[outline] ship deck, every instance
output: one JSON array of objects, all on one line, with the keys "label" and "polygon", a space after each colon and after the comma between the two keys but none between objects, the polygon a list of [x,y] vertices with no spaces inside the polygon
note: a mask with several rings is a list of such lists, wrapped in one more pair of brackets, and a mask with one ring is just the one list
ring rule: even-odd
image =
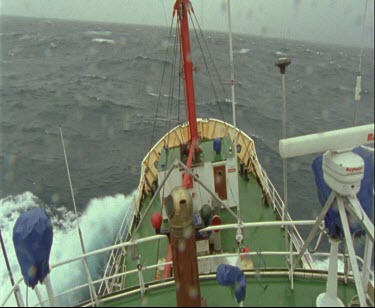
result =
[{"label": "ship deck", "polygon": [[[286,272],[284,276],[280,274],[276,276],[256,274],[246,277],[247,285],[246,297],[243,306],[250,307],[312,307],[316,306],[316,299],[318,295],[325,292],[326,280],[322,278],[313,279],[299,278],[294,278],[294,290],[292,291],[290,287],[290,282]],[[118,307],[122,306],[137,307],[143,306],[147,307],[154,306],[176,306],[176,293],[174,284],[170,284],[159,288],[149,288],[142,299],[139,292],[130,295],[125,298],[121,297],[104,301],[101,305],[106,306]],[[208,307],[216,306],[225,307],[238,306],[233,293],[229,287],[219,286],[215,278],[201,280],[201,294],[205,299]],[[346,285],[341,282],[338,286],[338,296],[343,302],[346,307],[356,294],[354,284],[350,283]]]},{"label": "ship deck", "polygon": [[[247,228],[243,229],[244,241],[244,246],[249,247],[250,251],[259,252],[259,255],[252,257],[254,266],[258,268],[284,268],[286,264],[285,258],[281,258],[277,256],[268,256],[262,255],[262,251],[285,251],[285,233],[283,229],[279,227],[259,227],[255,228]],[[247,222],[275,221],[280,219],[274,211],[272,206],[265,205],[262,193],[262,190],[253,174],[249,174],[248,182],[240,175],[238,176],[239,180],[240,204],[241,208],[241,218]],[[138,246],[138,251],[141,256],[141,262],[143,268],[157,263],[160,258],[166,259],[168,252],[168,239],[144,243]],[[135,238],[142,238],[156,234],[152,226],[151,221],[151,217],[154,211],[160,211],[160,200],[157,198],[151,210],[145,215],[143,225],[135,236]],[[237,253],[237,244],[235,240],[236,230],[229,230],[221,231],[221,244],[223,253]],[[225,209],[221,209],[222,224],[228,224],[237,222],[233,216]],[[133,260],[131,251],[127,253],[125,262],[127,271],[137,268],[137,260]],[[138,286],[140,282],[136,274],[127,276],[124,282],[127,287]],[[155,281],[156,269],[148,271],[144,271],[144,281]],[[142,209],[142,216],[152,197],[148,196],[145,200]]]},{"label": "ship deck", "polygon": [[[249,247],[251,252],[257,252],[251,258],[252,268],[244,271],[247,277],[247,295],[243,306],[315,306],[315,302],[318,295],[325,292],[326,284],[326,277],[321,273],[312,270],[296,269],[294,281],[294,291],[291,290],[291,283],[288,277],[288,270],[285,256],[281,256],[262,254],[264,252],[276,252],[285,251],[285,230],[279,226],[275,227],[244,228],[244,245]],[[134,271],[122,281],[121,291],[115,292],[100,299],[102,306],[176,306],[176,289],[173,277],[156,280],[157,268],[147,269],[147,267],[156,264],[160,258],[167,259],[168,249],[168,240],[166,238],[161,240],[153,241],[138,245],[137,250],[141,257],[142,273],[146,289],[145,295],[141,297],[139,277],[136,270],[138,262],[133,256],[130,248],[123,260],[127,271]],[[265,204],[261,187],[254,174],[249,174],[247,181],[243,176],[238,175],[240,196],[241,218],[247,222],[275,221],[281,219],[273,206]],[[200,275],[201,296],[205,298],[208,306],[238,306],[235,300],[234,293],[231,289],[217,284],[215,273]],[[223,253],[228,253],[228,257],[220,259],[230,264],[237,250],[235,239],[235,230],[221,231]],[[142,238],[156,233],[150,222],[153,211],[160,210],[160,203],[157,199],[151,210],[147,213],[143,224],[135,238]],[[341,283],[338,288],[338,295],[346,305],[356,293],[354,283],[345,284]],[[235,219],[223,208],[221,215],[223,224],[236,223]],[[143,215],[151,199],[151,194],[145,199],[141,210]],[[217,266],[218,260],[209,262],[216,262],[213,266]]]},{"label": "ship deck", "polygon": [[[308,269],[300,262],[294,270],[293,281],[289,279],[287,256],[293,251],[298,251],[300,243],[294,236],[295,232],[277,225],[243,228],[244,241],[241,246],[249,249],[241,257],[241,267],[246,276],[247,295],[243,306],[315,306],[317,296],[326,291],[327,271]],[[99,297],[100,304],[106,306],[176,306],[176,286],[173,277],[168,275],[169,269],[164,264],[169,261],[169,241],[167,236],[150,241],[146,241],[123,250],[123,254],[117,265],[117,279],[110,282],[110,289]],[[281,221],[282,202],[280,198],[269,198],[275,191],[271,183],[267,181],[259,164],[251,140],[242,136],[237,138],[244,150],[238,156],[237,171],[242,161],[249,172],[246,177],[238,171],[238,180],[240,215],[243,223]],[[220,230],[221,240],[221,251],[214,251],[211,244],[208,251],[198,254],[201,296],[206,300],[207,306],[238,306],[232,289],[221,286],[216,279],[216,271],[219,264],[223,263],[235,265],[239,258],[236,237],[236,228]],[[148,238],[157,234],[151,223],[151,218],[154,212],[161,212],[162,208],[159,195],[154,201],[150,209],[148,210],[152,197],[151,190],[144,190],[139,208],[142,226],[133,234],[137,226],[133,225],[130,236],[135,240]],[[159,153],[159,158],[152,156],[150,161],[146,160],[150,169],[156,167],[167,172],[175,159],[182,159],[179,147],[171,147],[164,152],[160,141],[150,154]],[[206,138],[200,146],[204,153],[203,160],[213,162],[225,159],[231,146],[230,138],[223,138],[224,153],[221,157],[212,155],[212,138]],[[347,305],[357,293],[352,278],[345,284],[340,276],[337,296]],[[236,224],[237,220],[225,207],[221,207],[220,216],[223,224]],[[202,233],[196,231],[197,247]],[[291,242],[295,245],[292,250],[286,244]],[[214,132],[213,130],[205,129],[202,125],[202,131]],[[154,169],[151,174],[157,174]],[[176,144],[169,140],[169,144]],[[149,178],[148,183],[153,183]],[[232,211],[236,212],[235,206]],[[287,220],[291,219],[288,214]]]}]

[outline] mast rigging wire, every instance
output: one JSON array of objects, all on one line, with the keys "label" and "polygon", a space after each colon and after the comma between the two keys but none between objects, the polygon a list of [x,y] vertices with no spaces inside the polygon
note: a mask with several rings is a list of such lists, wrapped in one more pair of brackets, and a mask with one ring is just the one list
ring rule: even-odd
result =
[{"label": "mast rigging wire", "polygon": [[[179,27],[179,23],[177,23],[175,37],[174,49],[172,65],[171,70],[171,74],[170,79],[171,77],[170,85],[168,101],[167,116],[168,122],[167,120],[166,127],[166,131],[168,132],[170,131],[172,114],[172,109],[174,96],[175,76],[176,71],[177,55],[177,48],[179,41],[179,32],[180,28]],[[169,143],[169,136],[168,134],[167,143]]]},{"label": "mast rigging wire", "polygon": [[174,15],[171,22],[169,33],[167,48],[163,67],[162,76],[159,88],[159,92],[157,106],[155,112],[154,122],[153,125],[152,134],[150,142],[150,147],[148,148],[151,148],[153,143],[153,139],[155,134],[156,120],[157,122],[159,107],[160,107],[162,86],[164,79],[166,67],[166,65],[168,57],[169,47],[170,41],[172,36],[171,36],[174,20]]},{"label": "mast rigging wire", "polygon": [[[224,115],[221,108],[218,97],[213,81],[208,65],[202,46],[201,42],[200,41],[199,36],[196,29],[193,18],[190,16],[191,22],[197,39],[200,49],[207,71],[211,84],[216,100],[216,102],[218,105],[221,117],[222,117],[223,121],[225,121]],[[196,16],[194,12],[193,13],[197,23],[198,25],[198,21]],[[203,33],[201,33],[201,34],[204,39]]]},{"label": "mast rigging wire", "polygon": [[[221,78],[217,68],[211,52],[206,39],[201,28],[198,20],[194,12],[193,13],[194,17],[196,21],[199,31],[203,39],[203,41],[206,47],[209,57],[210,58],[217,77],[225,98],[227,97],[225,87],[224,89],[224,84]],[[222,114],[220,103],[220,101],[217,101],[220,111]],[[225,120],[225,119],[223,115],[222,116],[224,122]]]}]

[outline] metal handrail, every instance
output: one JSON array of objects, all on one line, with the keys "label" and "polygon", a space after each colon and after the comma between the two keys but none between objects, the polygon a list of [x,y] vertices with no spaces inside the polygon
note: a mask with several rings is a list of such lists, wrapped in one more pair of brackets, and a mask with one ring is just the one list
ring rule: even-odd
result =
[{"label": "metal handrail", "polygon": [[[133,222],[133,220],[132,219],[130,224],[128,223],[129,217],[129,213],[133,215],[134,215],[134,211],[130,211],[131,207],[129,207],[129,208],[125,215],[121,225],[116,239],[115,244],[122,243],[124,239],[125,240],[129,239],[129,230],[131,230]],[[121,248],[112,251],[106,266],[106,268],[104,272],[104,277],[108,276],[112,274],[116,271],[115,267],[116,263],[116,259],[117,259],[119,254],[121,254]],[[98,293],[99,294],[105,293],[106,288],[106,284],[101,284],[99,288]],[[110,262],[112,257],[113,261],[114,262]]]},{"label": "metal handrail", "polygon": [[[282,217],[282,214],[285,208],[284,202],[281,198],[276,189],[270,180],[266,172],[259,163],[258,165],[262,177],[267,184],[265,185],[268,190],[268,196],[270,197],[275,211],[276,209],[280,217]],[[290,236],[297,251],[299,251],[303,245],[304,242],[296,227],[292,225],[288,230],[289,237]],[[306,266],[311,268],[311,264],[313,260],[309,254],[305,254],[305,259],[303,261]],[[284,221],[293,221],[291,217],[287,211],[284,216]]]},{"label": "metal handrail", "polygon": [[[265,251],[261,252],[254,251],[250,252],[244,252],[240,253],[240,256],[255,256],[259,255],[266,256],[287,256],[291,253],[288,251]],[[103,278],[92,282],[93,286],[99,283],[103,283],[103,281],[119,277],[123,277],[129,275],[138,273],[138,269],[133,269],[133,270]],[[197,261],[204,260],[220,258],[227,257],[238,257],[238,253],[225,253],[221,254],[209,255],[203,256],[199,256]],[[154,269],[158,267],[172,264],[174,262],[170,261],[168,262],[164,262],[142,267],[141,271],[145,271]],[[67,294],[84,288],[90,285],[87,283],[84,284],[65,291],[56,295],[55,298],[60,297]],[[313,254],[315,256],[324,257],[328,257],[331,255],[328,253],[321,252]],[[357,260],[363,265],[364,262],[363,259],[356,255]],[[7,297],[6,301],[2,304],[4,305],[14,291],[13,288]],[[345,259],[345,254],[340,253],[338,256],[342,259]],[[293,252],[292,255],[298,255],[298,252]],[[21,278],[17,283],[17,286],[22,280]],[[47,299],[41,303],[43,304],[48,301]],[[33,307],[37,307],[41,304],[37,304]],[[64,265],[63,263],[58,266]],[[345,272],[339,272],[343,274]]]},{"label": "metal handrail", "polygon": [[[118,245],[113,245],[113,246],[91,252],[65,261],[51,266],[51,270],[66,264],[77,261],[85,257],[93,256],[99,254],[106,252],[109,249],[116,249]],[[263,256],[286,256],[290,255],[290,251],[263,251],[261,252],[254,251],[250,252],[244,252],[240,253],[240,256],[252,256],[261,254]],[[102,278],[91,282],[94,286],[99,283],[103,283],[104,281],[137,273],[140,269],[134,269],[129,271]],[[222,253],[224,254],[219,254],[203,256],[199,256],[198,259],[199,260],[213,259],[227,257],[238,257],[238,253]],[[60,297],[69,293],[75,291],[82,289],[89,286],[89,282],[84,284],[65,291],[56,295],[55,298]],[[168,262],[158,263],[151,265],[142,267],[141,271],[151,270],[160,266],[172,264],[172,261]],[[3,307],[7,302],[16,289],[23,280],[21,277],[17,282],[11,290],[7,296],[2,304]],[[165,238],[165,235],[156,235],[158,236],[153,236],[143,239],[138,243],[150,241],[155,239],[155,237],[160,238]],[[313,254],[314,256],[323,257],[329,257],[329,253],[322,252],[318,252]],[[357,261],[361,263],[363,267],[364,262],[362,258],[358,256],[356,256]],[[339,256],[341,259],[345,259],[345,254],[340,253]],[[129,242],[121,244],[125,246],[131,246]],[[295,252],[292,252],[292,255],[298,255],[299,251]],[[374,279],[374,274],[375,273],[371,272],[372,279]],[[41,303],[47,302],[47,299]],[[39,307],[39,304],[35,305]]]}]

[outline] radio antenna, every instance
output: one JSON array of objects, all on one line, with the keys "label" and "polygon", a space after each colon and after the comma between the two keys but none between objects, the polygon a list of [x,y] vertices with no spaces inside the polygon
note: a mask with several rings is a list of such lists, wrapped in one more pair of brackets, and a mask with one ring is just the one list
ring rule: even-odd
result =
[{"label": "radio antenna", "polygon": [[[85,246],[84,245],[82,233],[79,222],[76,204],[74,194],[69,168],[64,141],[63,135],[61,126],[60,128],[59,126],[60,132],[60,133],[63,149],[65,161],[67,172],[70,188],[73,204],[76,217],[77,225],[79,236],[82,252],[84,254],[86,254]],[[89,288],[91,300],[93,301],[93,296],[97,307],[98,306],[99,306],[97,295],[92,283],[92,279],[89,270],[86,257],[85,256],[82,260],[86,273],[88,281]]]}]

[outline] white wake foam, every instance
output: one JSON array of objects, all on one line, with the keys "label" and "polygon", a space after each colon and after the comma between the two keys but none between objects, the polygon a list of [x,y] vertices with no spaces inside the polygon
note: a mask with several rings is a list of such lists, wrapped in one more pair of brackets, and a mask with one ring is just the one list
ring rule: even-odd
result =
[{"label": "white wake foam", "polygon": [[[126,215],[130,221],[133,216],[133,203],[136,197],[135,191],[131,195],[127,196],[120,194],[92,199],[86,209],[79,217],[79,221],[84,240],[86,252],[92,251],[112,244],[116,237],[123,219]],[[62,207],[57,209],[53,209],[50,213],[52,219],[54,236],[50,259],[50,265],[63,261],[82,254],[77,228],[77,222],[73,212]],[[46,208],[38,198],[28,191],[14,197],[8,197],[0,200],[0,226],[14,278],[17,282],[22,277],[14,249],[12,238],[14,224],[21,213],[31,208],[39,206]],[[81,260],[55,269],[51,272],[51,279],[55,295],[75,286],[81,285],[87,282],[83,266]],[[11,284],[1,252],[0,280],[0,306],[11,289]],[[88,259],[89,268],[93,280],[100,278],[103,272],[107,256],[92,257]],[[71,305],[85,299],[89,293],[86,289],[77,292],[73,295],[64,296],[59,302],[63,305],[67,304]],[[28,305],[33,305],[37,303],[36,293],[29,289]],[[16,299],[12,295],[5,306],[16,306]],[[20,287],[25,302],[26,286],[22,281]],[[45,299],[46,297],[45,286],[38,285]]]},{"label": "white wake foam", "polygon": [[111,39],[101,38],[96,38],[92,39],[92,42],[102,43],[115,44],[115,41]]}]

